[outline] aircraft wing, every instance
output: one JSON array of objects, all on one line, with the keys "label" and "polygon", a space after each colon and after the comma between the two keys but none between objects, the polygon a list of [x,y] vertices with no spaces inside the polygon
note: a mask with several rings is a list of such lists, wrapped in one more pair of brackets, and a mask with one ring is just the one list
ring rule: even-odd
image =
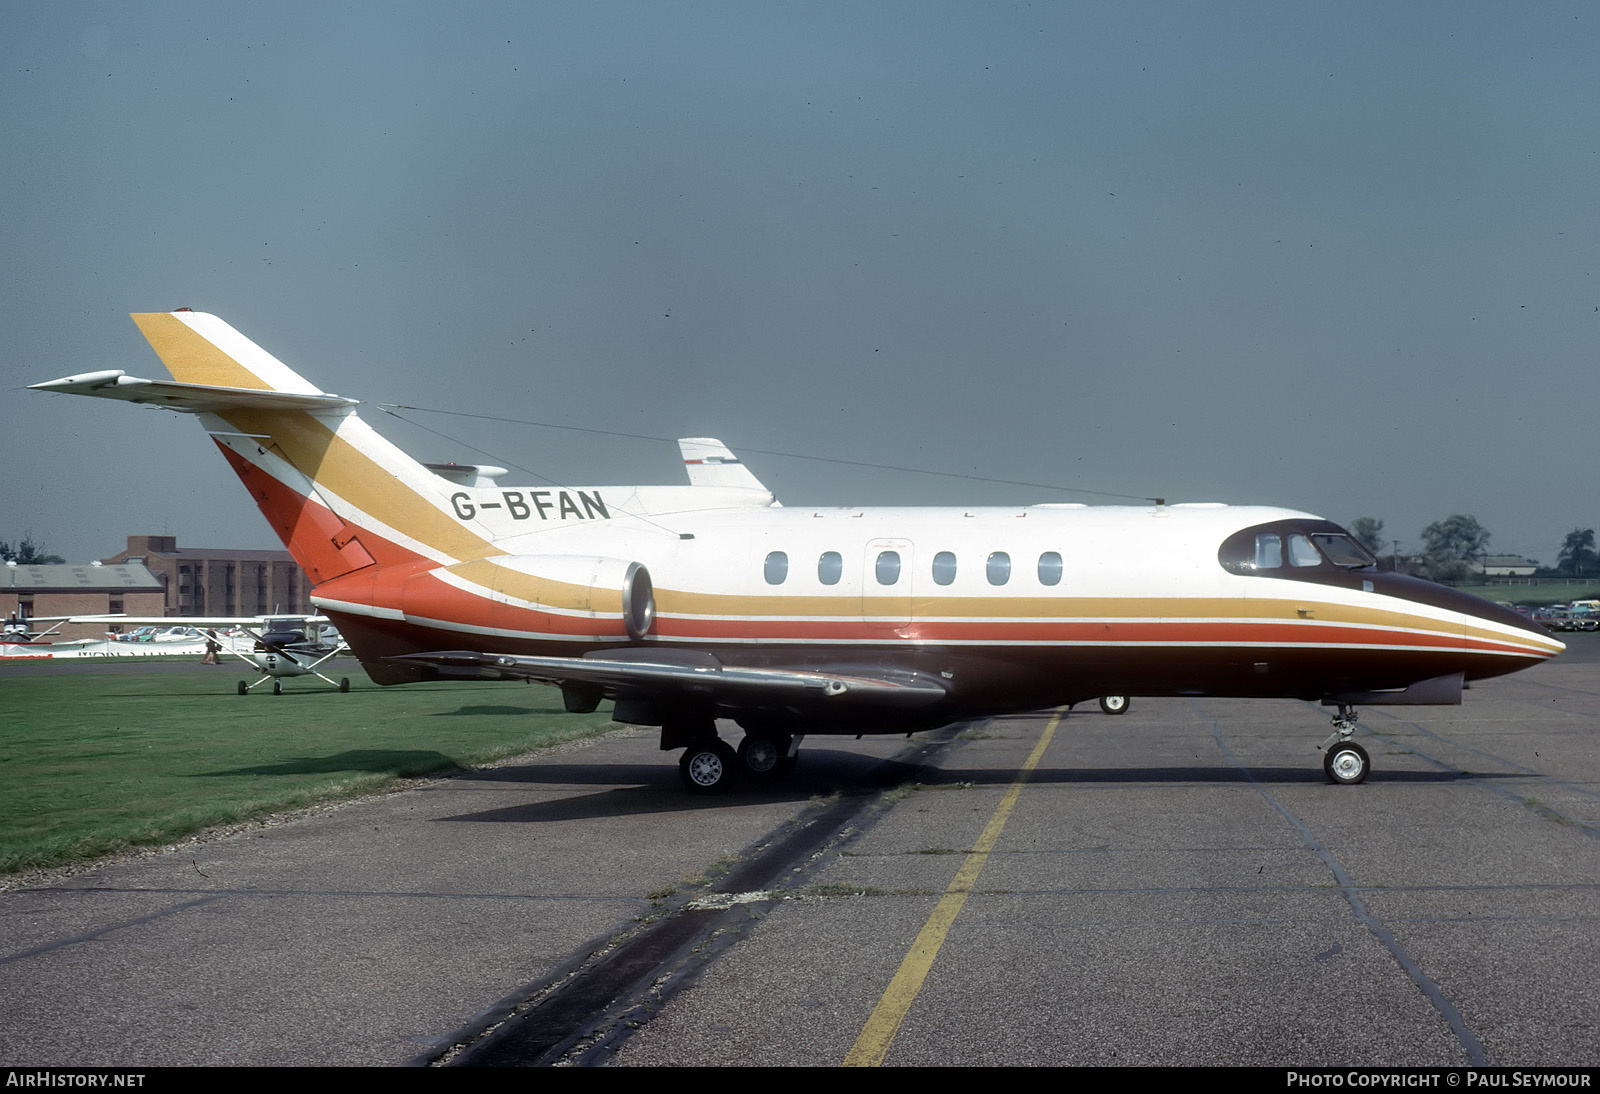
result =
[{"label": "aircraft wing", "polygon": [[[9,619],[0,621],[8,626],[18,624],[25,628],[25,635],[30,642],[53,635],[64,625],[72,621],[72,616],[28,616],[24,618],[14,616]],[[35,632],[27,628],[36,623],[54,623],[47,630]],[[9,637],[6,642],[12,642]]]},{"label": "aircraft wing", "polygon": [[418,663],[475,676],[526,679],[564,687],[598,688],[608,697],[633,695],[745,705],[816,701],[907,710],[933,705],[949,696],[943,680],[922,673],[873,667],[805,668],[726,666],[710,654],[696,651],[647,651],[615,650],[604,655],[573,658],[505,655],[464,651],[449,651],[398,656],[393,660]]},{"label": "aircraft wing", "polygon": [[219,626],[260,628],[270,621],[322,624],[331,622],[326,616],[304,616],[289,614],[268,617],[168,616],[140,617],[135,616],[105,614],[67,617],[66,621],[73,623],[101,623],[212,627]]}]

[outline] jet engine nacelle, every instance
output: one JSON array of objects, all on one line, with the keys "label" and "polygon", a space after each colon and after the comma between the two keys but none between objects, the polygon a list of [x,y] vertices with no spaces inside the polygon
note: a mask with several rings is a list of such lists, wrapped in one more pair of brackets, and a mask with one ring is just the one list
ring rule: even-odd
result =
[{"label": "jet engine nacelle", "polygon": [[489,610],[489,624],[497,630],[540,636],[641,640],[651,631],[655,609],[653,585],[648,570],[640,563],[605,556],[553,555],[505,555],[442,567],[415,576],[406,582],[401,607],[406,619],[420,623],[453,617],[447,607],[459,613],[460,605],[448,603],[463,598],[486,598]]}]

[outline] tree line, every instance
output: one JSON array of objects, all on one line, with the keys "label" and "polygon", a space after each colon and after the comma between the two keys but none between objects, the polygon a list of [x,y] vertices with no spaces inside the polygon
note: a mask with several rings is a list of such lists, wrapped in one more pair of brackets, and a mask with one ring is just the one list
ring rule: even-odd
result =
[{"label": "tree line", "polygon": [[31,533],[27,533],[15,544],[0,539],[0,562],[14,562],[20,565],[38,565],[61,564],[66,561],[61,556],[46,552],[43,547],[32,540]]},{"label": "tree line", "polygon": [[[1420,550],[1406,557],[1408,571],[1414,575],[1441,582],[1460,582],[1478,574],[1491,540],[1489,531],[1471,514],[1455,514],[1423,528]],[[1538,573],[1572,576],[1600,574],[1600,559],[1594,528],[1576,528],[1565,536],[1555,568],[1539,567]],[[1399,557],[1398,544],[1383,535],[1384,521],[1364,516],[1351,521],[1349,529],[1385,566],[1392,566]]]}]

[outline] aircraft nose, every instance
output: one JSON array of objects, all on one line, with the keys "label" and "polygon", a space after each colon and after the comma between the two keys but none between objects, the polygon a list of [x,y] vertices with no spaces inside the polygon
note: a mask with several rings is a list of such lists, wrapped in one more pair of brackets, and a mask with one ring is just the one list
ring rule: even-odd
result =
[{"label": "aircraft nose", "polygon": [[1517,637],[1526,648],[1529,656],[1536,660],[1544,660],[1557,655],[1566,649],[1566,644],[1553,636],[1550,631],[1536,621],[1504,605],[1472,598],[1477,601],[1471,614],[1497,628],[1509,628],[1518,633]]},{"label": "aircraft nose", "polygon": [[1566,650],[1566,644],[1555,636],[1548,628],[1534,619],[1511,610],[1511,614],[1515,619],[1515,624],[1532,635],[1537,637],[1552,648],[1551,656]]},{"label": "aircraft nose", "polygon": [[1468,656],[1466,669],[1468,680],[1512,672],[1538,664],[1562,652],[1566,646],[1536,622],[1504,605],[1488,601],[1454,588],[1399,574],[1379,574],[1369,579],[1377,592],[1412,602],[1430,613],[1441,610],[1448,614],[1438,621],[1454,618],[1454,624],[1449,627],[1459,635],[1460,649]]}]

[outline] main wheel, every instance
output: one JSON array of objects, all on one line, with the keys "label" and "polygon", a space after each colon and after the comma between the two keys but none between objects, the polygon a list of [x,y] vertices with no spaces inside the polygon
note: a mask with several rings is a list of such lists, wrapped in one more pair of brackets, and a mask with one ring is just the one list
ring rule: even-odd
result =
[{"label": "main wheel", "polygon": [[341,678],[339,682],[339,691],[342,693],[348,693],[350,689],[350,683],[348,678]]},{"label": "main wheel", "polygon": [[1120,715],[1126,713],[1132,703],[1127,695],[1109,695],[1099,698],[1099,706],[1104,713],[1110,715]]},{"label": "main wheel", "polygon": [[242,696],[248,693],[249,686],[246,682],[242,680],[238,682],[238,694]]},{"label": "main wheel", "polygon": [[690,744],[680,761],[680,775],[686,788],[695,793],[711,794],[725,792],[733,781],[736,759],[735,752],[719,739],[714,739]]},{"label": "main wheel", "polygon": [[1358,744],[1351,742],[1342,742],[1335,745],[1326,752],[1323,764],[1325,773],[1330,781],[1339,784],[1352,785],[1362,783],[1370,771],[1370,759],[1366,751]]},{"label": "main wheel", "polygon": [[737,755],[744,773],[758,780],[771,779],[785,774],[794,765],[788,755],[789,739],[747,734],[740,743]]}]

